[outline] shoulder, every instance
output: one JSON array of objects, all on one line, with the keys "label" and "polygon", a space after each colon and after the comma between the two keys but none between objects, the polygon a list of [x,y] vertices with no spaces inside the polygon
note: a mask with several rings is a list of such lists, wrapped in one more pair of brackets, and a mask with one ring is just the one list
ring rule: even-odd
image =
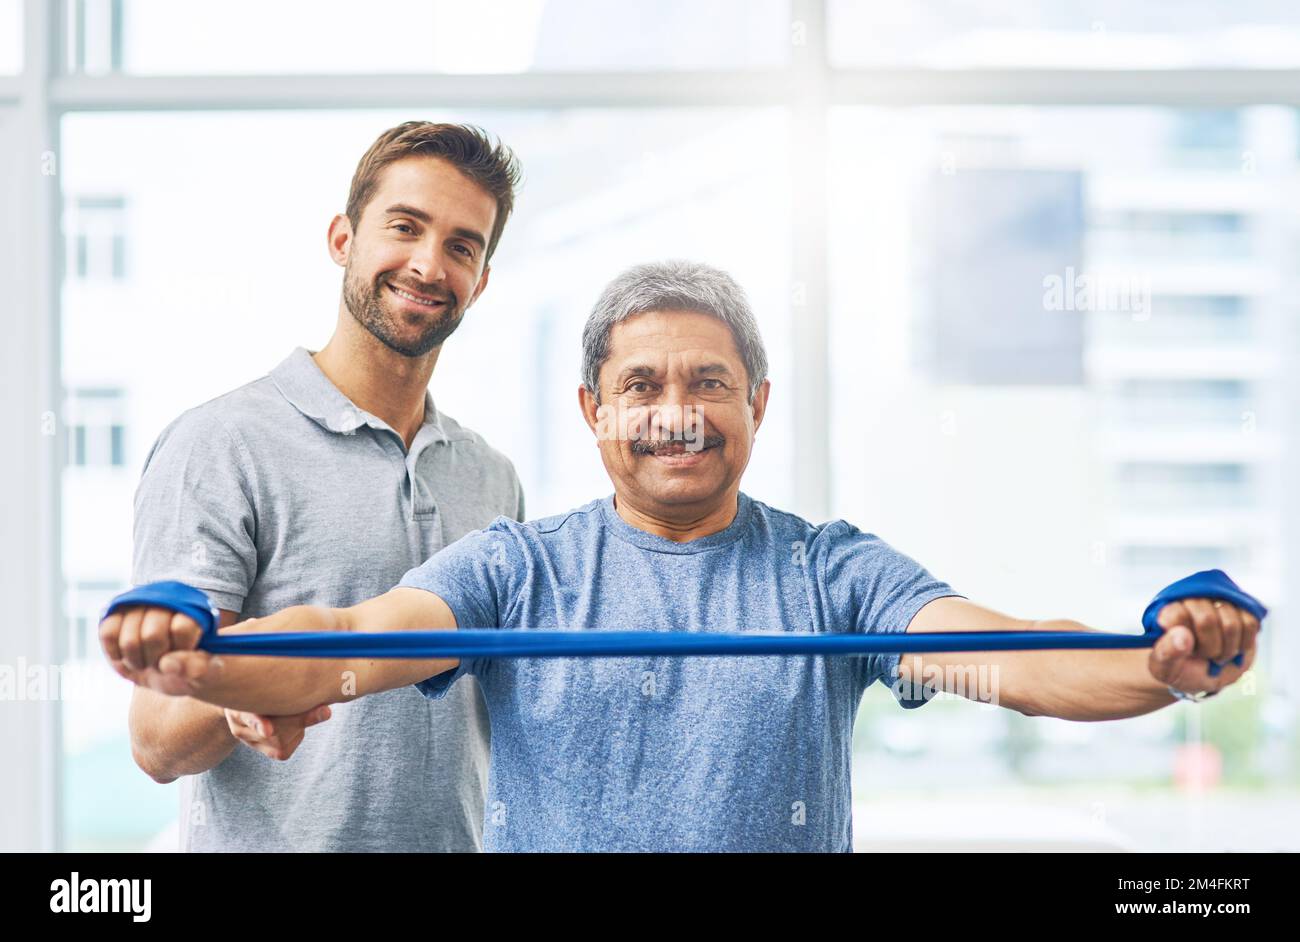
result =
[{"label": "shoulder", "polygon": [[144,460],[137,492],[137,507],[163,506],[170,501],[204,499],[225,502],[232,512],[240,499],[256,505],[260,491],[259,458],[266,458],[265,450],[258,454],[259,443],[284,440],[285,415],[276,409],[276,404],[287,405],[266,376],[184,411],[159,432]]},{"label": "shoulder", "polygon": [[529,528],[538,535],[567,535],[601,526],[601,499],[597,499],[563,513],[530,521],[520,526]]},{"label": "shoulder", "polygon": [[249,435],[250,430],[262,426],[283,431],[283,407],[287,405],[269,378],[265,376],[184,411],[160,432],[150,453],[150,458],[163,449],[248,458],[248,440],[255,440],[261,436]]},{"label": "shoulder", "polygon": [[493,446],[479,433],[463,425],[440,409],[437,413],[437,421],[449,444],[461,450],[487,473],[514,482],[519,480],[512,461],[502,452]]},{"label": "shoulder", "polygon": [[216,435],[238,440],[244,437],[240,432],[253,424],[280,428],[285,407],[292,409],[277,390],[269,376],[264,376],[186,410],[165,427],[159,438],[206,439]]},{"label": "shoulder", "polygon": [[582,540],[584,528],[600,525],[589,518],[599,510],[599,500],[563,514],[531,521],[522,522],[501,514],[484,527],[470,531],[435,554],[411,574],[410,584],[429,585],[432,578],[464,576],[469,581],[483,582],[510,581],[539,571],[535,561],[543,556],[562,559],[575,555],[570,547],[555,547],[556,542],[573,543]]},{"label": "shoulder", "polygon": [[486,527],[472,534],[481,542],[509,544],[526,552],[540,549],[544,546],[558,542],[574,542],[600,527],[600,500],[595,500],[585,505],[560,514],[528,521],[518,521],[507,516],[499,516]]},{"label": "shoulder", "polygon": [[834,577],[850,569],[859,574],[884,568],[895,567],[903,563],[916,565],[875,533],[865,531],[844,519],[837,519],[819,526],[810,548],[810,556],[818,560],[829,577]]},{"label": "shoulder", "polygon": [[809,541],[815,537],[819,528],[805,519],[793,513],[775,508],[765,503],[742,494],[742,499],[749,501],[750,515],[749,528],[777,542],[788,540]]},{"label": "shoulder", "polygon": [[793,513],[777,509],[756,500],[752,500],[753,526],[761,531],[774,544],[780,546],[798,546],[805,560],[815,563],[815,571],[834,571],[848,562],[859,563],[865,559],[883,562],[897,554],[880,536],[862,530],[845,519],[836,519],[819,524],[815,524]]},{"label": "shoulder", "polygon": [[775,544],[785,546],[799,543],[807,557],[823,557],[836,550],[843,550],[859,541],[864,536],[870,537],[846,521],[839,519],[820,524],[815,524],[796,514],[772,507],[760,501],[751,499],[752,511],[751,527],[758,530]]},{"label": "shoulder", "polygon": [[600,501],[596,500],[562,514],[528,521],[520,521],[505,515],[498,516],[486,526],[468,533],[439,554],[446,554],[455,549],[457,554],[490,555],[498,560],[508,557],[521,560],[543,556],[554,558],[567,558],[574,554],[572,547],[586,542],[594,532],[600,528]]}]

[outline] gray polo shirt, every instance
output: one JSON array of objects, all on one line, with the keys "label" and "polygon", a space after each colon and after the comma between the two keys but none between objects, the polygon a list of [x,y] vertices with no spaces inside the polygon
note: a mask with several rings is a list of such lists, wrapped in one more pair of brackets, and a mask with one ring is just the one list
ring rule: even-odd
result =
[{"label": "gray polo shirt", "polygon": [[[524,519],[523,491],[508,459],[425,400],[425,420],[408,453],[398,432],[349,401],[320,371],[308,351],[300,347],[267,376],[186,412],[165,429],[148,455],[135,500],[133,582],[179,579],[204,589],[218,607],[255,618],[298,603],[345,607],[389,591],[409,571],[469,531],[484,527],[499,515]],[[192,850],[285,851],[468,851],[480,849],[490,729],[480,689],[460,683],[444,701],[428,701],[413,686],[334,705],[332,718],[312,728],[289,761],[275,761],[242,744],[210,771],[188,779],[182,796],[182,844]]]}]

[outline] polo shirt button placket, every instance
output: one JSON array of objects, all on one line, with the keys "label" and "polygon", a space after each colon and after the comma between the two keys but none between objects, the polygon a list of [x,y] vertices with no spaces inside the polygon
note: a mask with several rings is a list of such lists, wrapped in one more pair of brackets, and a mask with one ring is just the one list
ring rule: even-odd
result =
[{"label": "polo shirt button placket", "polygon": [[406,464],[406,487],[409,498],[410,519],[424,521],[437,518],[438,510],[431,493],[427,494],[422,493],[417,472],[419,456],[407,456]]}]

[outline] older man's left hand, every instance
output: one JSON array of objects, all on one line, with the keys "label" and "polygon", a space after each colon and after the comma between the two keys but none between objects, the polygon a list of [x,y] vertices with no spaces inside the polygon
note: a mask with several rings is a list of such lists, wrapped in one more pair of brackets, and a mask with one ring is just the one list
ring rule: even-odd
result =
[{"label": "older man's left hand", "polygon": [[[1158,613],[1157,622],[1165,631],[1153,648],[1148,661],[1151,674],[1159,681],[1186,693],[1215,692],[1235,682],[1253,665],[1260,622],[1254,615],[1226,601],[1203,598],[1190,598],[1167,603]],[[1222,666],[1217,676],[1210,675],[1211,662]],[[1239,652],[1242,656],[1240,666],[1232,660]]]}]

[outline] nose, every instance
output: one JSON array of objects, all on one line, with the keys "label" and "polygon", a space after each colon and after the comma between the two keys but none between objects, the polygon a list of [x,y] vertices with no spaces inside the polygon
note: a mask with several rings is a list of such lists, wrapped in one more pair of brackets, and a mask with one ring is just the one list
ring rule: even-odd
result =
[{"label": "nose", "polygon": [[427,284],[444,280],[445,276],[445,271],[442,264],[441,248],[437,241],[432,239],[424,239],[412,248],[408,261],[408,266],[410,273],[422,282]]},{"label": "nose", "polygon": [[692,417],[693,409],[685,385],[674,382],[665,383],[659,397],[652,407],[652,437],[662,439],[679,437],[693,425]]}]

